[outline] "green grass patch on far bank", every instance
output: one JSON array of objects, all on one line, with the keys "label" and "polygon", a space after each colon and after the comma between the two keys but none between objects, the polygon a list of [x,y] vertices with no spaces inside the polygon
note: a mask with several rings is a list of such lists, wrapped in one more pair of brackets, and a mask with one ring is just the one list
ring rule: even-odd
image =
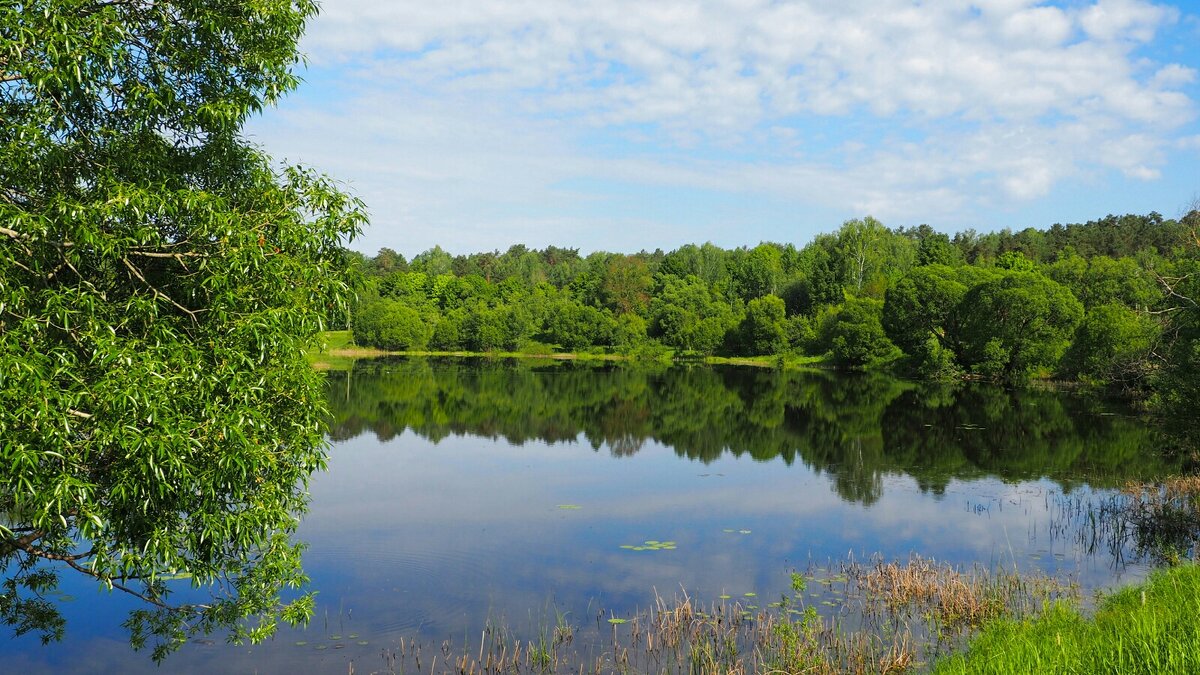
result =
[{"label": "green grass patch on far bank", "polygon": [[1001,619],[990,623],[971,641],[967,651],[938,662],[932,672],[941,675],[967,673],[1200,673],[1200,566],[1190,564],[1154,572],[1145,583],[1120,590],[1102,600],[1093,618],[1085,618],[1072,605],[1059,601],[1035,618],[1024,620]]},{"label": "green grass patch on far bank", "polygon": [[344,370],[350,368],[356,359],[393,355],[400,356],[438,357],[545,358],[567,360],[604,361],[656,361],[668,363],[674,360],[693,361],[715,365],[719,364],[792,369],[820,368],[829,364],[829,356],[780,355],[745,357],[706,356],[701,354],[682,352],[663,347],[646,347],[627,353],[609,353],[596,350],[577,352],[560,352],[554,346],[531,341],[514,351],[475,352],[469,351],[404,351],[392,352],[355,345],[351,330],[327,331],[319,336],[317,343],[306,356],[315,368],[323,370]]}]

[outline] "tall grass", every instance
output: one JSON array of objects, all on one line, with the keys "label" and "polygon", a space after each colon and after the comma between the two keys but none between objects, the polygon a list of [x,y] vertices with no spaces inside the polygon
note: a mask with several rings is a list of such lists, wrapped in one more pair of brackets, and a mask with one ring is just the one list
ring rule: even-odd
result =
[{"label": "tall grass", "polygon": [[1121,590],[1103,600],[1093,618],[1087,620],[1071,604],[1056,602],[1035,618],[1023,620],[999,619],[988,623],[982,632],[972,640],[967,652],[938,661],[933,671],[940,675],[967,673],[1200,673],[1200,567],[1190,564],[1157,571],[1143,584]]}]

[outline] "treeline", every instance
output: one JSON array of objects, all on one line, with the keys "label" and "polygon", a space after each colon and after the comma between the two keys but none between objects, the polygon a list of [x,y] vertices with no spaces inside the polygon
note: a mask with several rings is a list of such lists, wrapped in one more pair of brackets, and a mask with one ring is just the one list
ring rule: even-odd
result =
[{"label": "treeline", "polygon": [[1156,214],[1116,216],[1086,223],[982,234],[967,230],[951,237],[926,226],[890,229],[871,217],[847,221],[834,233],[820,235],[804,247],[773,243],[727,250],[710,244],[628,255],[602,252],[581,256],[576,248],[524,248],[454,256],[437,247],[408,259],[388,249],[359,260],[365,284],[350,322],[358,344],[400,351],[581,351],[747,356],[786,355],[826,356],[836,365],[849,368],[887,367],[925,377],[977,376],[1011,380],[1035,376],[1079,379],[1157,394],[1166,401],[1195,400],[1200,359],[1200,240],[1200,210],[1176,221]]}]

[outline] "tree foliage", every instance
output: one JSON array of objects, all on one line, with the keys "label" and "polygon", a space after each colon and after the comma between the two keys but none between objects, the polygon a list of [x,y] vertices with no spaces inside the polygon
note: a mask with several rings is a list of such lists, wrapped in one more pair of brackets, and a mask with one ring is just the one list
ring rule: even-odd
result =
[{"label": "tree foliage", "polygon": [[[461,328],[475,307],[521,307],[529,314],[526,334],[562,349],[627,351],[631,349],[750,356],[790,352],[827,358],[840,367],[892,368],[916,376],[942,379],[966,376],[1015,379],[1037,376],[1072,377],[1156,397],[1159,402],[1200,400],[1191,395],[1194,319],[1195,273],[1197,214],[1172,221],[1153,214],[1112,217],[1086,223],[980,234],[968,229],[951,237],[924,226],[889,229],[871,217],[847,221],[835,233],[819,235],[803,247],[769,242],[726,250],[711,244],[685,245],[673,251],[621,255],[598,251],[581,258],[575,250],[550,247],[538,252],[519,245],[500,251],[454,256],[449,262],[457,277],[375,274],[379,293],[412,305],[435,326],[432,344],[466,345]],[[882,312],[867,311],[867,300],[883,300]],[[421,259],[450,255],[439,249]],[[904,352],[896,361],[890,344]]]},{"label": "tree foliage", "polygon": [[[9,574],[0,612],[19,632],[40,631],[47,640],[62,635],[63,625],[38,597],[66,569],[146,600],[128,622],[135,648],[152,643],[158,659],[193,635],[228,626],[234,639],[259,640],[272,633],[276,620],[304,621],[312,610],[309,595],[282,604],[281,590],[303,584],[298,545],[288,538],[305,503],[307,477],[324,463],[320,377],[306,366],[301,352],[348,296],[342,243],[364,223],[363,207],[328,180],[302,168],[278,169],[238,135],[244,119],[295,86],[296,43],[315,6],[306,0],[130,2],[44,0],[0,6],[0,439],[0,513],[0,562]],[[170,578],[182,575],[215,589],[211,603],[174,605]]]},{"label": "tree foliage", "polygon": [[1025,376],[1040,368],[1053,368],[1068,346],[1074,330],[1084,314],[1082,305],[1066,288],[1036,272],[1013,271],[974,287],[964,297],[958,308],[958,321],[961,332],[962,351],[960,355],[965,365],[984,375],[1012,379]]}]

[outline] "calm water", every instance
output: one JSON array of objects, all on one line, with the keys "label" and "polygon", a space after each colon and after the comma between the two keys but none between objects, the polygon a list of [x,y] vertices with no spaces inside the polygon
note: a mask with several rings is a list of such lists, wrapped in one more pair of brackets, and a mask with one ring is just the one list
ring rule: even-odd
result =
[{"label": "calm water", "polygon": [[[1140,578],[1145,569],[1081,545],[1062,508],[1101,499],[1124,481],[1175,472],[1179,465],[1160,453],[1160,433],[1114,405],[1053,392],[1014,392],[991,386],[933,387],[875,377],[708,367],[658,369],[537,362],[391,360],[366,362],[329,376],[333,445],[328,471],[314,478],[312,507],[298,535],[310,545],[304,564],[319,592],[316,621],[305,631],[282,630],[275,641],[252,648],[193,642],[156,670],[146,654],[131,653],[120,624],[132,604],[64,574],[69,638],[60,646],[43,649],[34,637],[9,640],[0,648],[8,672],[348,672],[381,670],[381,651],[395,647],[401,638],[476,643],[489,617],[532,639],[561,616],[584,629],[600,616],[623,616],[682,589],[706,602],[720,595],[774,597],[788,587],[788,572],[852,558],[925,556],[956,563],[1039,569],[1077,579],[1086,590]],[[648,540],[676,542],[674,550],[630,550]]]}]

